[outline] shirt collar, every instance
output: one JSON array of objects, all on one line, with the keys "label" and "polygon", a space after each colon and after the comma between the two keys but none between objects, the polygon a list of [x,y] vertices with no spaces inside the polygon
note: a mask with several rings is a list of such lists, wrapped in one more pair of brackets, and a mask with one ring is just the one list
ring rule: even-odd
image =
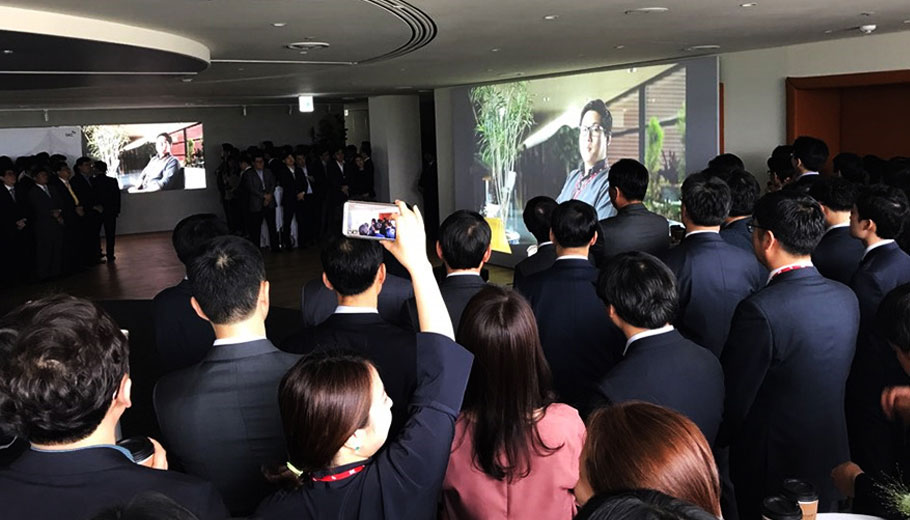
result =
[{"label": "shirt collar", "polygon": [[219,346],[237,344],[263,340],[268,339],[264,336],[252,335],[245,336],[238,336],[227,338],[216,339],[213,344],[213,346]]},{"label": "shirt collar", "polygon": [[798,180],[802,178],[803,177],[817,175],[819,175],[819,172],[815,171],[809,171],[807,172],[806,172],[797,177],[796,180]]},{"label": "shirt collar", "polygon": [[551,241],[546,241],[538,244],[538,248],[543,247],[548,245],[552,245],[554,243]]},{"label": "shirt collar", "polygon": [[766,285],[771,282],[774,277],[782,272],[782,271],[787,270],[794,268],[799,268],[812,267],[813,265],[810,259],[794,263],[785,265],[777,268],[770,272],[767,280]]},{"label": "shirt collar", "polygon": [[631,344],[637,340],[666,333],[675,329],[670,323],[664,326],[656,329],[645,330],[630,337],[627,341],[623,352],[623,356],[626,355]]},{"label": "shirt collar", "polygon": [[90,446],[70,449],[52,450],[41,449],[34,446],[30,446],[30,449],[35,452],[51,454],[60,453],[68,453],[98,449],[112,449],[119,452],[128,458],[128,460],[132,462],[136,462],[130,452],[126,449],[120,446],[114,445],[102,444],[100,445]]},{"label": "shirt collar", "polygon": [[840,228],[849,227],[849,222],[842,222],[844,223],[835,224],[827,227],[825,233],[826,234],[832,230]]},{"label": "shirt collar", "polygon": [[585,256],[579,255],[566,255],[556,258],[557,261],[566,260],[585,260],[585,261],[589,260],[589,258]]},{"label": "shirt collar", "polygon": [[715,230],[694,230],[696,231],[687,232],[684,237],[685,238],[686,238],[692,235],[710,233],[719,234],[719,231]]},{"label": "shirt collar", "polygon": [[866,248],[862,258],[863,259],[873,250],[880,247],[895,243],[895,239],[885,239],[871,245]]},{"label": "shirt collar", "polygon": [[378,314],[378,309],[371,307],[364,307],[346,306],[340,305],[335,308],[334,314]]},{"label": "shirt collar", "polygon": [[457,276],[480,276],[478,273],[465,271],[461,271],[457,272],[447,273],[446,278]]}]

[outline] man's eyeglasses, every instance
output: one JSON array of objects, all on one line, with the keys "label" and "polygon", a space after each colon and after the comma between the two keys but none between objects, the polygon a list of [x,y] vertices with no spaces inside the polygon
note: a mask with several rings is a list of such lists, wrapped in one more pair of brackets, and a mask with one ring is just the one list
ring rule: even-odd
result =
[{"label": "man's eyeglasses", "polygon": [[604,132],[604,128],[599,124],[595,123],[587,127],[583,126],[579,126],[580,134],[586,137],[590,135],[601,136]]},{"label": "man's eyeglasses", "polygon": [[753,233],[755,229],[771,229],[769,228],[754,224],[753,222],[750,222],[746,224],[746,228],[749,233]]}]

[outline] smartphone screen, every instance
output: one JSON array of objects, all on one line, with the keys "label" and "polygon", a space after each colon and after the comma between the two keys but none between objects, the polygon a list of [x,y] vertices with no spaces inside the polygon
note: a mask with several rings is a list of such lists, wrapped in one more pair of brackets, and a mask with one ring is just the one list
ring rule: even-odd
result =
[{"label": "smartphone screen", "polygon": [[391,215],[399,215],[398,208],[395,204],[349,201],[344,204],[343,213],[342,234],[347,237],[352,238],[376,240],[394,240],[396,236],[396,224]]}]

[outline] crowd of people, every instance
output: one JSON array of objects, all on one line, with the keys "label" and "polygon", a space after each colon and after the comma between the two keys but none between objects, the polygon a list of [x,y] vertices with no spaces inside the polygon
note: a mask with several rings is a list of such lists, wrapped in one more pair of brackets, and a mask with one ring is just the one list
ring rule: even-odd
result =
[{"label": "crowd of people", "polygon": [[[844,510],[897,519],[910,491],[894,485],[910,467],[904,423],[910,420],[910,260],[903,248],[909,214],[910,162],[837,157],[834,175],[818,174],[829,157],[824,141],[802,136],[770,157],[768,193],[734,154],[720,155],[681,187],[682,234],[671,233],[669,222],[643,205],[650,174],[642,164],[626,158],[609,166],[611,217],[600,220],[596,208],[583,201],[534,197],[525,205],[524,222],[538,242],[537,252],[515,266],[513,288],[487,283],[482,275],[491,255],[491,227],[479,213],[461,209],[442,220],[434,248],[443,270],[435,273],[427,253],[427,235],[420,209],[398,201],[394,241],[359,240],[328,232],[321,245],[322,277],[303,287],[302,328],[275,345],[266,333],[270,285],[258,244],[234,235],[226,222],[209,214],[186,217],[174,230],[173,243],[187,278],[155,297],[156,341],[166,372],[154,389],[154,411],[163,435],[139,453],[116,439],[117,421],[132,404],[128,341],[113,320],[92,302],[60,294],[30,301],[0,320],[0,413],[6,448],[0,450],[0,497],[12,518],[131,518],[134,510],[157,511],[151,518],[384,518],[783,519]],[[264,156],[253,150],[242,178],[262,177]],[[285,155],[287,172],[297,169],[297,156]]]},{"label": "crowd of people", "polygon": [[[43,152],[33,156],[23,156],[14,160],[6,156],[0,156],[0,172],[4,189],[0,189],[0,251],[0,289],[22,281],[47,279],[75,272],[83,268],[106,261],[113,262],[115,258],[116,221],[121,207],[119,185],[115,178],[107,176],[107,164],[80,156],[70,168],[66,156]],[[99,237],[103,227],[106,247],[103,253]]]}]

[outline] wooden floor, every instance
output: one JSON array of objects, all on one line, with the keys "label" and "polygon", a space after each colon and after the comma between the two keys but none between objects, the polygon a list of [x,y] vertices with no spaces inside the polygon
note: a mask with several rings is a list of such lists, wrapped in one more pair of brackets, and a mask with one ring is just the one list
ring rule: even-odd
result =
[{"label": "wooden floor", "polygon": [[[173,251],[170,232],[121,236],[117,238],[115,263],[101,264],[79,273],[40,284],[26,285],[4,290],[0,298],[0,315],[26,301],[57,292],[62,292],[95,300],[151,299],[162,289],[178,283],[184,275],[184,268]],[[321,276],[322,271],[317,247],[278,253],[262,250],[271,287],[271,306],[300,309],[300,289],[307,281]],[[511,283],[512,269],[489,266],[491,282],[504,285]]]}]

